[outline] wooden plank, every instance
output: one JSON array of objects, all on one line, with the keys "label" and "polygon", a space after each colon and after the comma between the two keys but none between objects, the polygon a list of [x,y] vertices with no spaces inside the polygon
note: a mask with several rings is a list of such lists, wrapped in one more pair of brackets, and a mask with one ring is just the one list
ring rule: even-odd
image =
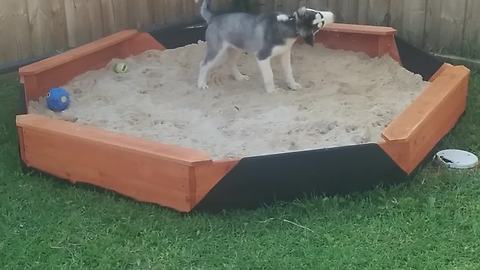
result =
[{"label": "wooden plank", "polygon": [[65,8],[63,0],[52,0],[48,2],[33,0],[27,0],[27,4],[31,34],[32,50],[33,55],[39,56],[57,50],[61,50],[68,47],[66,27]]},{"label": "wooden plank", "polygon": [[66,52],[21,68],[20,67],[19,74],[26,90],[26,101],[35,100],[47,93],[48,89],[59,85],[63,85],[73,78],[90,70],[98,69],[103,67],[114,58],[124,58],[133,55],[137,55],[148,50],[162,50],[165,48],[155,40],[151,35],[144,33],[140,34],[135,30],[125,30],[71,50]]},{"label": "wooden plank", "polygon": [[455,125],[465,110],[468,90],[468,84],[470,71],[464,67],[458,66],[446,66],[440,74],[437,74],[435,79],[408,108],[404,111],[395,119],[390,124],[383,132],[382,136],[385,142],[380,145],[391,158],[404,169],[407,173],[411,173],[433,148]]},{"label": "wooden plank", "polygon": [[176,2],[179,0],[163,0],[165,1],[164,4],[163,13],[165,16],[165,20],[166,24],[172,24],[177,23],[179,22],[179,18],[176,15]]},{"label": "wooden plank", "polygon": [[0,5],[0,30],[2,42],[0,53],[0,63],[18,60],[19,59],[24,59],[32,55],[29,19],[27,9],[27,4],[25,0],[3,0]]},{"label": "wooden plank", "polygon": [[425,30],[425,48],[430,51],[437,50],[439,42],[439,37],[441,34],[441,14],[442,10],[443,0],[438,0],[434,1],[429,1],[427,8],[426,21],[425,25],[426,29]]},{"label": "wooden plank", "polygon": [[345,50],[349,51],[362,52],[372,57],[377,57],[385,55],[390,55],[395,61],[400,61],[400,58],[396,49],[394,35],[396,31],[390,27],[362,25],[343,24],[335,23],[324,28],[316,37],[316,41],[322,43],[325,47],[338,50]]},{"label": "wooden plank", "polygon": [[356,23],[358,20],[358,15],[359,3],[358,1],[346,0],[338,0],[337,4],[336,15],[336,20],[339,22],[352,23]]},{"label": "wooden plank", "polygon": [[409,0],[407,5],[407,2],[403,2],[403,19],[402,24],[399,30],[401,36],[402,36],[411,43],[419,47],[423,47],[424,43],[425,28],[426,20],[426,8],[427,0]]},{"label": "wooden plank", "polygon": [[183,0],[184,14],[184,19],[186,23],[193,22],[197,17],[197,9],[195,3],[195,1],[189,0]]},{"label": "wooden plank", "polygon": [[103,26],[101,6],[101,2],[96,0],[65,0],[65,6],[67,22],[68,43],[70,47],[75,47],[99,38],[103,36]]},{"label": "wooden plank", "polygon": [[436,1],[429,1],[430,6],[427,13],[426,30],[426,46],[429,50],[453,53],[456,54],[460,53],[462,48],[462,44],[466,11],[466,0],[449,1],[447,0],[440,0]]},{"label": "wooden plank", "polygon": [[96,0],[76,0],[78,1],[82,1],[86,4],[89,17],[89,21],[92,23],[89,26],[90,28],[92,40],[95,40],[100,38],[104,36],[103,29],[103,24],[102,9],[100,1]]},{"label": "wooden plank", "polygon": [[[175,1],[175,9],[174,13],[177,19],[177,23],[180,23],[184,21],[184,4],[182,0],[179,0]],[[218,10],[218,7],[214,7],[213,10]],[[218,2],[217,3],[218,5]]]},{"label": "wooden plank", "polygon": [[160,25],[165,25],[167,21],[166,15],[165,12],[165,8],[167,0],[158,0],[153,2],[154,18],[155,24]]},{"label": "wooden plank", "polygon": [[102,15],[103,26],[102,24],[104,34],[107,35],[111,34],[117,31],[117,28],[115,20],[115,13],[114,4],[112,0],[100,0]]},{"label": "wooden plank", "polygon": [[329,10],[329,1],[327,0],[309,0],[307,5],[313,9],[322,10]]},{"label": "wooden plank", "polygon": [[328,8],[327,6],[328,10],[329,10],[333,12],[336,12],[337,10],[337,0],[328,0]]},{"label": "wooden plank", "polygon": [[43,133],[56,133],[60,135],[77,138],[86,141],[95,141],[100,144],[104,143],[109,144],[114,148],[120,148],[124,151],[133,152],[141,152],[146,156],[154,156],[163,160],[190,166],[193,165],[210,164],[212,161],[208,154],[194,149],[185,148],[178,146],[160,143],[142,139],[120,133],[105,130],[86,125],[82,125],[35,114],[17,116],[16,121],[17,125],[25,128],[34,129]]},{"label": "wooden plank", "polygon": [[[152,25],[154,21],[154,6],[152,0],[137,0],[133,1],[128,1],[127,4],[129,23],[129,25],[134,27],[137,29],[142,29]],[[176,2],[181,2],[180,0]],[[177,15],[178,17],[178,12]]]},{"label": "wooden plank", "polygon": [[362,24],[367,24],[368,22],[369,4],[369,0],[358,0],[358,10],[357,23]]},{"label": "wooden plank", "polygon": [[[111,33],[128,28],[141,28],[155,24],[164,25],[195,20],[199,14],[199,6],[192,0],[55,0],[48,1],[28,0],[5,0],[1,2],[0,17],[0,29],[5,44],[0,52],[0,62],[15,60],[45,53],[54,50],[59,50],[80,45]],[[337,14],[337,21],[342,22],[379,25],[390,25],[396,28],[400,35],[415,45],[431,50],[439,51],[444,50],[450,53],[473,53],[480,45],[480,15],[480,2],[475,0],[460,0],[456,1],[442,0],[297,0],[255,0],[254,2],[262,5],[264,11],[275,10],[290,12],[301,5],[321,10],[331,10]],[[214,0],[215,6],[224,9],[231,4],[231,0]],[[20,29],[17,31],[10,31],[10,29]]]},{"label": "wooden plank", "polygon": [[[18,117],[17,124],[23,140],[22,156],[26,164],[72,182],[80,182],[92,184],[112,190],[141,201],[156,203],[182,211],[190,211],[192,206],[195,195],[191,189],[191,178],[190,171],[193,165],[189,161],[185,163],[180,152],[174,147],[146,141],[124,135],[30,114]],[[187,154],[186,158],[192,158],[196,151]],[[171,154],[179,157],[172,158]],[[208,160],[207,165],[212,163]]]},{"label": "wooden plank", "polygon": [[391,18],[390,22],[390,26],[395,27],[393,28],[397,29],[399,35],[402,35],[403,24],[404,16],[404,1],[398,1],[392,0],[390,6],[390,10],[389,10]]},{"label": "wooden plank", "polygon": [[480,58],[480,15],[479,17],[480,11],[480,1],[476,0],[468,0],[467,5],[466,23],[464,31],[463,52],[464,55],[472,57]]},{"label": "wooden plank", "polygon": [[128,6],[128,1],[130,0],[111,0],[112,2],[113,7],[114,15],[113,15],[115,23],[114,27],[114,31],[118,31],[123,30],[130,28],[134,28],[133,27],[129,25],[128,14],[129,13]]},{"label": "wooden plank", "polygon": [[386,26],[390,24],[390,12],[389,14],[390,6],[390,0],[369,0],[369,2],[368,22],[373,25],[381,25]]},{"label": "wooden plank", "polygon": [[458,55],[461,52],[464,29],[465,18],[466,14],[466,0],[462,0],[450,1],[444,0],[444,3],[442,11],[442,17],[444,21],[442,24],[442,32],[439,39],[440,43],[440,48],[445,48],[449,52],[453,52]]}]

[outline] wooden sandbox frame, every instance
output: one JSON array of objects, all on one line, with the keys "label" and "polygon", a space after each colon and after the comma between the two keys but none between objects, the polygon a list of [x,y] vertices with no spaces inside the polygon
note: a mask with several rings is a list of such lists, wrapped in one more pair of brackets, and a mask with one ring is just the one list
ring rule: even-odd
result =
[{"label": "wooden sandbox frame", "polygon": [[[21,159],[27,166],[72,182],[81,182],[105,188],[143,202],[155,203],[182,212],[191,212],[241,160],[212,160],[208,154],[201,151],[149,141],[117,133],[33,114],[17,115],[16,122],[18,131]],[[383,155],[406,175],[412,173],[441,139],[454,127],[466,108],[468,85],[470,71],[466,67],[445,64],[428,80],[432,82],[406,110],[395,118],[382,134],[383,140],[377,144]],[[128,29],[64,53],[24,67],[19,70],[21,81],[24,85],[26,103],[45,95],[50,88],[63,85],[75,77],[87,71],[104,67],[112,58],[124,58],[152,49],[161,50],[166,49],[148,33],[141,33]],[[330,48],[364,52],[373,58],[387,54],[402,63],[395,41],[395,29],[388,27],[366,26],[343,24],[333,24],[318,34],[317,41]]]}]

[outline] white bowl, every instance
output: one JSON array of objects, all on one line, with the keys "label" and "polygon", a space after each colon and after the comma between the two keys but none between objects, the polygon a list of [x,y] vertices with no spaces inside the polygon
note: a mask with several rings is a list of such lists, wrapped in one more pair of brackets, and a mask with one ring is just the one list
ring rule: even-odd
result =
[{"label": "white bowl", "polygon": [[469,152],[461,150],[453,149],[446,149],[448,150],[443,150],[439,152],[435,155],[435,159],[441,164],[449,168],[460,169],[469,169],[473,168],[477,166],[479,161],[477,156]]}]

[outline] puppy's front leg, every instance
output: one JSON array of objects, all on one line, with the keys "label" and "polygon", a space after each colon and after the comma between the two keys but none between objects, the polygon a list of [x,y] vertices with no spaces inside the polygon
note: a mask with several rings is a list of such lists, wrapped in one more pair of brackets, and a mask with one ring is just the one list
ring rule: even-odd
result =
[{"label": "puppy's front leg", "polygon": [[279,57],[281,57],[281,61],[282,69],[284,70],[284,74],[288,85],[292,90],[296,90],[301,88],[302,86],[298,83],[295,80],[293,74],[291,63],[291,50],[288,50]]},{"label": "puppy's front leg", "polygon": [[270,93],[276,92],[277,90],[274,83],[273,72],[271,67],[271,63],[270,58],[267,58],[263,60],[257,59],[258,64],[264,80],[264,84],[267,92]]}]

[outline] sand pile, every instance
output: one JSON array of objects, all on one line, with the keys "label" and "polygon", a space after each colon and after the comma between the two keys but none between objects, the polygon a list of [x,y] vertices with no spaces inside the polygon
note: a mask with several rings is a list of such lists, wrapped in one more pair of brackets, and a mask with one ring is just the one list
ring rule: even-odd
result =
[{"label": "sand pile", "polygon": [[[174,144],[206,151],[217,159],[238,157],[375,142],[379,141],[381,132],[393,118],[406,108],[428,83],[401,67],[389,57],[372,59],[361,53],[330,50],[320,46],[295,45],[293,52],[292,63],[296,80],[303,85],[303,89],[296,91],[285,90],[270,95],[265,92],[262,79],[253,56],[242,55],[239,70],[251,77],[250,81],[236,82],[228,74],[212,76],[209,90],[198,90],[196,86],[199,64],[204,55],[205,43],[201,43],[163,52],[149,51],[126,60],[129,66],[129,73],[116,75],[112,70],[112,65],[120,60],[115,59],[105,69],[88,72],[72,80],[66,87],[72,95],[72,105],[67,111],[57,114],[47,110],[44,99],[29,104],[29,111],[37,113],[99,127],[169,144]],[[278,61],[272,61],[278,87],[287,89]]]}]

